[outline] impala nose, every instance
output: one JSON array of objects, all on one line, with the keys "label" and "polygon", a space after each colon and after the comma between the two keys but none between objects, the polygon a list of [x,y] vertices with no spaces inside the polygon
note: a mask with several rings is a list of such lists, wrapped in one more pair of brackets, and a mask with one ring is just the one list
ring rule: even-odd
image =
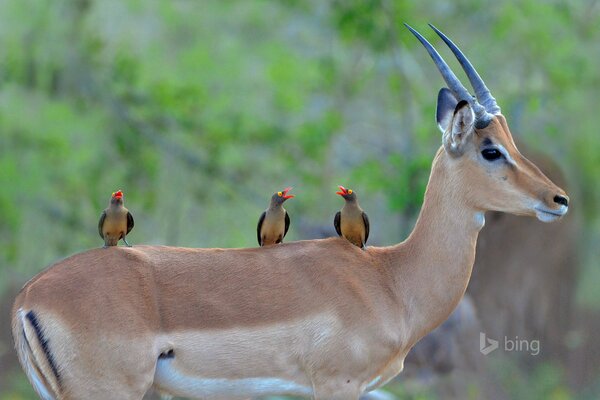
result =
[{"label": "impala nose", "polygon": [[553,199],[555,203],[568,207],[568,203],[569,201],[567,197],[562,195],[555,195]]}]

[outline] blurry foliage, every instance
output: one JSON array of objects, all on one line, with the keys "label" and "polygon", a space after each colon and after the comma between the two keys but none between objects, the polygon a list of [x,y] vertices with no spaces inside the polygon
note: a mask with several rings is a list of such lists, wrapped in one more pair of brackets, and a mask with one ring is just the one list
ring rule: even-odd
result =
[{"label": "blurry foliage", "polygon": [[[112,191],[123,188],[127,204],[137,219],[131,242],[195,246],[255,246],[255,224],[271,193],[291,184],[297,197],[288,203],[292,224],[288,240],[304,238],[298,227],[331,228],[331,219],[341,203],[334,193],[337,184],[354,187],[371,219],[373,245],[399,242],[410,229],[421,203],[431,161],[441,138],[434,121],[435,97],[443,82],[423,49],[401,24],[408,21],[436,45],[441,43],[425,22],[433,22],[461,45],[494,92],[517,137],[556,159],[568,176],[574,211],[583,217],[581,304],[599,306],[597,261],[600,230],[597,205],[600,200],[600,141],[597,131],[597,109],[600,10],[597,2],[483,2],[471,0],[426,2],[382,0],[245,2],[17,0],[0,2],[0,288],[13,282],[23,282],[49,263],[72,253],[101,244],[95,224]],[[561,399],[560,370],[539,370],[540,397]],[[425,394],[408,394],[399,389],[398,398],[432,398]],[[438,46],[454,68],[460,71],[444,46]],[[21,386],[15,386],[8,398],[20,398]],[[520,382],[509,384],[521,393]]]},{"label": "blurry foliage", "polygon": [[509,398],[519,399],[562,400],[568,400],[576,398],[564,380],[565,373],[559,366],[548,363],[541,363],[535,366],[531,371],[525,372],[521,369],[517,368],[515,364],[508,359],[504,359],[496,363],[495,368],[500,377],[504,382],[503,386],[508,392]]}]

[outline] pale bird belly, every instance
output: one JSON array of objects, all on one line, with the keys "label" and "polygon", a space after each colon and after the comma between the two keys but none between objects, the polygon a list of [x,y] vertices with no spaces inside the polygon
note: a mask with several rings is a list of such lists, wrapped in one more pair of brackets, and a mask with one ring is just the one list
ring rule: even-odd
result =
[{"label": "pale bird belly", "polygon": [[283,237],[285,229],[285,221],[270,223],[263,231],[262,235],[264,239],[264,244],[267,245],[271,244],[275,244],[280,237],[284,238]]},{"label": "pale bird belly", "polygon": [[348,240],[354,244],[358,246],[362,245],[364,241],[364,231],[361,226],[357,223],[353,224],[352,223],[346,224],[341,223],[341,229],[342,235]]},{"label": "pale bird belly", "polygon": [[127,228],[126,218],[122,216],[110,216],[105,219],[103,230],[103,234],[111,238],[115,238],[120,239],[121,235],[125,235]]}]

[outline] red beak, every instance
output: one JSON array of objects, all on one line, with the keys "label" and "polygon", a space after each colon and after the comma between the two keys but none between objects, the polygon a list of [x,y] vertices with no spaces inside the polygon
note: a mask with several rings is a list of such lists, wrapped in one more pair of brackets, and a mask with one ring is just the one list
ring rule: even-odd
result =
[{"label": "red beak", "polygon": [[335,193],[341,196],[347,195],[347,189],[340,185],[339,188],[341,190]]},{"label": "red beak", "polygon": [[113,197],[119,199],[123,197],[123,194],[121,190],[120,190],[116,192]]},{"label": "red beak", "polygon": [[291,189],[292,191],[292,187],[286,187],[282,192],[282,197],[286,200],[294,197],[294,195],[289,195],[287,194]]}]

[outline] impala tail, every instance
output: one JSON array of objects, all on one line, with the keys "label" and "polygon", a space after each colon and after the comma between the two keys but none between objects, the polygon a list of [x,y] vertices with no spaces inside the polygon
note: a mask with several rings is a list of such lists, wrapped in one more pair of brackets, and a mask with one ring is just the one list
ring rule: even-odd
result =
[{"label": "impala tail", "polygon": [[51,352],[50,352],[48,339],[46,338],[37,316],[34,311],[27,311],[20,309],[13,314],[12,329],[13,327],[13,336],[19,360],[31,383],[42,400],[57,400],[60,388],[60,376]]}]

